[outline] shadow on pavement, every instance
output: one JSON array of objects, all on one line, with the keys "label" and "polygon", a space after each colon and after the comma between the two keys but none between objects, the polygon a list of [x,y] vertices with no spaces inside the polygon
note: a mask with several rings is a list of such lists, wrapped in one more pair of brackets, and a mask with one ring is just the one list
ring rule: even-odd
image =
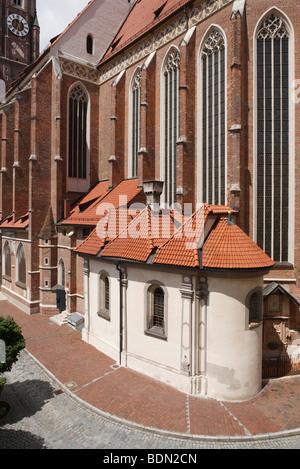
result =
[{"label": "shadow on pavement", "polygon": [[26,380],[21,382],[7,383],[4,387],[1,397],[1,401],[8,403],[10,407],[10,410],[7,416],[0,420],[0,428],[5,425],[19,422],[25,418],[33,415],[40,411],[45,404],[54,397],[54,388],[48,383],[44,381],[34,379],[32,380]]},{"label": "shadow on pavement", "polygon": [[5,450],[14,449],[47,449],[44,442],[43,438],[21,430],[1,429],[0,427],[0,449],[7,449]]}]

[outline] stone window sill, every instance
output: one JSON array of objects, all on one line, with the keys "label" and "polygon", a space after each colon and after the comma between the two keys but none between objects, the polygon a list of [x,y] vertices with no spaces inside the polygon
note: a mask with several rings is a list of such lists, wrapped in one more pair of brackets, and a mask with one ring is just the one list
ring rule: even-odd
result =
[{"label": "stone window sill", "polygon": [[163,329],[156,326],[154,326],[149,329],[148,328],[145,332],[146,335],[150,336],[163,340],[167,341],[167,337]]},{"label": "stone window sill", "polygon": [[17,281],[16,283],[16,287],[17,286],[22,289],[25,290],[26,290],[26,284],[25,284],[21,282]]},{"label": "stone window sill", "polygon": [[11,283],[12,281],[11,277],[7,276],[8,275],[3,275],[3,279]]},{"label": "stone window sill", "polygon": [[254,329],[259,327],[260,325],[261,327],[262,321],[253,322],[255,321],[251,322],[249,325],[249,329]]},{"label": "stone window sill", "polygon": [[97,312],[98,317],[99,317],[106,320],[110,322],[111,318],[110,319],[110,314],[109,310],[101,310]]}]

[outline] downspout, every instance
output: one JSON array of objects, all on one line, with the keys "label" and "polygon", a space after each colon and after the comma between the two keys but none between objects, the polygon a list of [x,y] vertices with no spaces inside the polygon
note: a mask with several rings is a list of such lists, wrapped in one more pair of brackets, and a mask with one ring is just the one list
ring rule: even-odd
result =
[{"label": "downspout", "polygon": [[121,367],[122,361],[123,341],[123,302],[122,281],[122,268],[121,270],[119,263],[115,266],[119,273],[119,364]]},{"label": "downspout", "polygon": [[119,365],[122,366],[122,353],[125,352],[125,361],[124,366],[127,367],[127,329],[126,306],[126,289],[128,281],[127,280],[127,276],[126,269],[122,268],[119,263],[115,265],[119,273],[119,296],[120,294],[119,303],[119,322],[120,326],[119,335],[120,338],[119,343]]},{"label": "downspout", "polygon": [[207,307],[208,291],[207,278],[202,277],[198,280],[197,287],[196,297],[199,304],[199,328],[198,332],[199,336],[199,367],[198,371],[200,375],[200,394],[205,395],[207,394]]}]

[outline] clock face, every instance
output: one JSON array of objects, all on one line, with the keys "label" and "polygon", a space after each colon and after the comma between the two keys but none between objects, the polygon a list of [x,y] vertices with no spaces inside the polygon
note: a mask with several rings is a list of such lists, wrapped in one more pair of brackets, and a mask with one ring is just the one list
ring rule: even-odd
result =
[{"label": "clock face", "polygon": [[24,18],[18,14],[12,14],[8,16],[7,21],[8,28],[9,28],[11,32],[17,36],[23,37],[27,35],[29,31],[29,27],[28,24]]}]

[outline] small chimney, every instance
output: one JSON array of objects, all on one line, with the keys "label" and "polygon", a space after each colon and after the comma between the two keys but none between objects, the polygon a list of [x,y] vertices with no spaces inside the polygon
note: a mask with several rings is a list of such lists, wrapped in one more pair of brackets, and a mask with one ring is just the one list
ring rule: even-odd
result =
[{"label": "small chimney", "polygon": [[164,182],[160,181],[147,181],[143,183],[143,189],[147,199],[146,204],[151,207],[152,210],[155,210],[155,206],[160,206],[160,198],[162,194],[163,190]]}]

